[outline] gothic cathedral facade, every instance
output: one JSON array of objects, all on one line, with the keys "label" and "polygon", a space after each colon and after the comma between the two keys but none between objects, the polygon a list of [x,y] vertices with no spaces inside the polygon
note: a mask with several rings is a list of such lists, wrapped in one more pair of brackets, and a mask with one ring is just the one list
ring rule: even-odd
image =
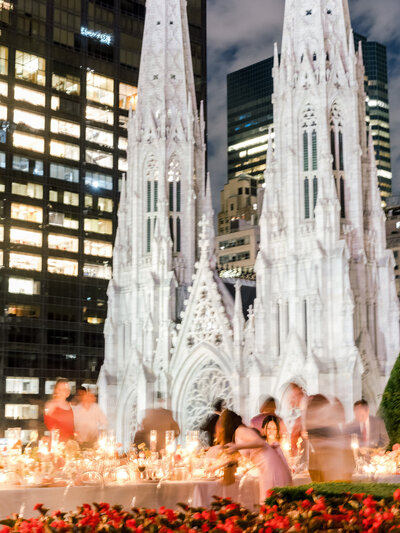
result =
[{"label": "gothic cathedral facade", "polygon": [[172,409],[182,430],[195,428],[216,397],[222,396],[246,418],[257,412],[259,395],[270,394],[282,400],[289,382],[297,382],[311,395],[319,392],[342,401],[350,417],[352,402],[364,396],[375,408],[399,350],[399,311],[394,279],[394,258],[386,248],[384,213],[381,206],[372,141],[366,126],[363,58],[361,48],[355,51],[347,0],[286,0],[281,56],[275,46],[274,87],[274,131],[270,132],[260,233],[260,249],[256,263],[256,300],[244,317],[239,281],[233,298],[215,271],[213,220],[210,181],[205,175],[204,118],[197,111],[184,0],[148,0],[144,34],[136,111],[130,113],[128,145],[128,174],[122,185],[117,236],[113,255],[114,269],[108,292],[108,315],[105,327],[105,360],[99,378],[100,401],[124,446],[128,446],[144,413],[157,402]]}]

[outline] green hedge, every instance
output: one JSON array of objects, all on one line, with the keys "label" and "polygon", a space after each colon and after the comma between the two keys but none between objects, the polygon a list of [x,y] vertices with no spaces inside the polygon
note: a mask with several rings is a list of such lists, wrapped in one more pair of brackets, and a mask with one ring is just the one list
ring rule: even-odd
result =
[{"label": "green hedge", "polygon": [[400,355],[394,365],[389,379],[384,391],[379,411],[380,415],[384,419],[390,439],[390,446],[396,443],[400,443]]},{"label": "green hedge", "polygon": [[400,484],[370,483],[357,483],[333,482],[331,483],[317,483],[304,485],[296,487],[285,487],[273,489],[275,490],[273,491],[281,493],[288,501],[296,501],[305,497],[306,490],[312,487],[316,493],[326,496],[338,496],[348,492],[353,493],[364,493],[373,496],[378,499],[393,500],[393,492],[400,487]]}]

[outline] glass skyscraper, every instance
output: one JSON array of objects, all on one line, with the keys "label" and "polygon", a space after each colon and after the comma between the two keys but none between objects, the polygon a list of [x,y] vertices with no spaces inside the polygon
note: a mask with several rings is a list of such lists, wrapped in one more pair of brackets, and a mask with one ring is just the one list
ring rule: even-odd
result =
[{"label": "glass skyscraper", "polygon": [[[117,212],[120,180],[127,167],[127,123],[129,106],[135,106],[142,34],[146,0],[18,0],[0,3],[0,362],[2,378],[0,382],[0,434],[8,427],[19,426],[27,432],[34,427],[40,427],[41,409],[58,376],[66,377],[75,385],[95,381],[102,361],[104,348],[103,329],[107,305],[106,290],[112,267],[112,249],[117,223]],[[206,98],[205,32],[205,0],[189,0],[188,5],[193,61],[198,100]]]}]

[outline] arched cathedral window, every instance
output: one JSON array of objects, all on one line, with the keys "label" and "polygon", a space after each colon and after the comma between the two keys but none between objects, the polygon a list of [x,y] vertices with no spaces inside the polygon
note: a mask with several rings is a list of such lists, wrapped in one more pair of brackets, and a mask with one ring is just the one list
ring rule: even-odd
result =
[{"label": "arched cathedral window", "polygon": [[345,218],[346,214],[345,205],[345,186],[344,161],[343,123],[342,116],[338,103],[334,102],[331,109],[330,116],[330,128],[331,150],[333,161],[332,166],[333,174],[335,181],[338,198],[340,205],[341,218]]},{"label": "arched cathedral window", "polygon": [[169,216],[170,232],[173,243],[173,252],[181,252],[181,221],[178,215],[181,209],[181,168],[180,161],[174,153],[170,159],[168,165],[168,179],[169,185],[168,189],[169,197]]},{"label": "arched cathedral window", "polygon": [[314,108],[309,104],[307,104],[301,118],[303,164],[301,197],[303,202],[303,211],[305,219],[310,219],[314,217],[314,211],[316,204],[318,192],[318,180],[316,175],[312,176],[309,175],[310,170],[314,171],[318,171],[318,148],[317,125]]},{"label": "arched cathedral window", "polygon": [[147,253],[151,252],[152,230],[156,217],[155,213],[158,211],[158,184],[159,172],[157,162],[152,154],[147,160],[145,167],[145,177],[146,185],[145,183],[146,213],[147,211],[146,224],[145,247]]}]

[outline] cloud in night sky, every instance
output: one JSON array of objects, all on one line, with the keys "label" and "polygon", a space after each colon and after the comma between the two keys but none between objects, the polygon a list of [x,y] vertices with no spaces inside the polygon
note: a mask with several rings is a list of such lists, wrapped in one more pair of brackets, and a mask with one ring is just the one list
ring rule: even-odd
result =
[{"label": "cloud in night sky", "polygon": [[[284,9],[284,0],[207,0],[208,65],[208,163],[213,186],[214,210],[219,212],[219,193],[227,179],[227,164],[226,151],[227,147],[226,104],[226,74],[267,58],[273,55],[273,43],[277,42],[280,49],[282,33]],[[393,188],[395,193],[400,194],[400,105],[400,34],[397,23],[400,19],[400,0],[349,0],[353,30],[366,35],[368,39],[377,41],[388,46],[389,86],[391,129]]]}]

